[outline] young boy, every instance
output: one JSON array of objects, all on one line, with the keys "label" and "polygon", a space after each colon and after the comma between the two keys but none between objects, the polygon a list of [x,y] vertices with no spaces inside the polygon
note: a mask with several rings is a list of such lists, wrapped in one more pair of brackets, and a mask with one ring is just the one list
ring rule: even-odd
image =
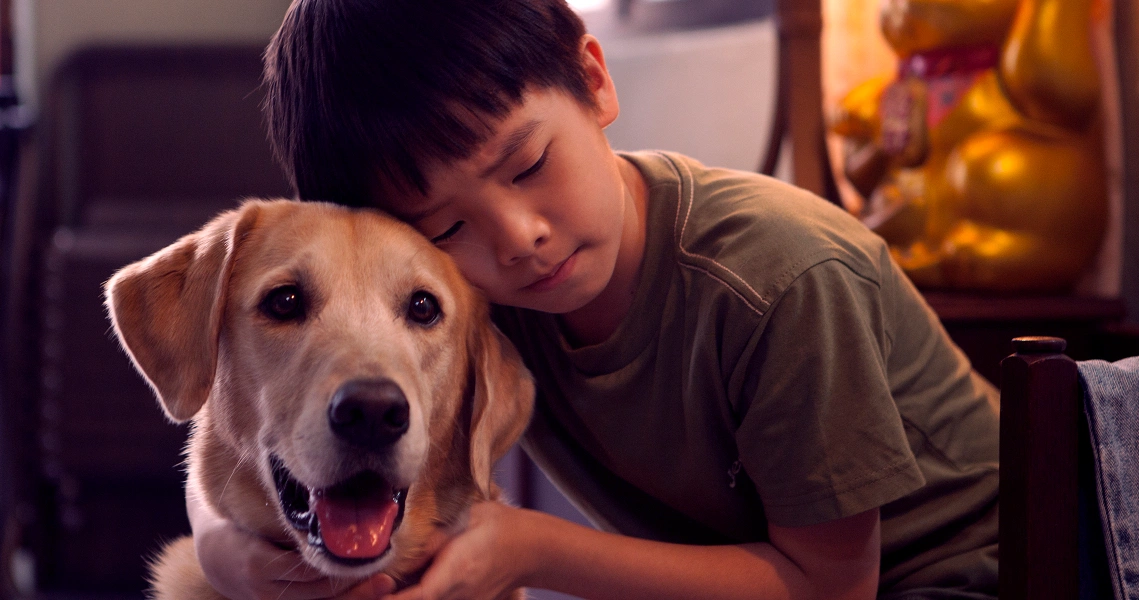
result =
[{"label": "young boy", "polygon": [[[266,55],[267,110],[272,141],[301,198],[383,208],[406,220],[452,256],[465,275],[495,303],[495,320],[523,354],[540,387],[536,414],[523,442],[531,457],[604,531],[591,530],[536,512],[487,503],[474,506],[466,529],[446,541],[420,583],[395,598],[491,598],[516,586],[548,588],[590,598],[995,598],[997,509],[997,409],[994,389],[975,374],[875,235],[841,210],[803,191],[760,175],[709,168],[681,155],[659,152],[614,153],[602,132],[618,115],[618,101],[600,47],[562,0],[295,0]],[[315,598],[338,594],[346,585],[319,579],[290,555],[255,540],[191,501],[190,510],[200,557],[212,582],[233,597]],[[344,593],[351,598],[375,597],[391,590],[391,581],[379,576]]]}]

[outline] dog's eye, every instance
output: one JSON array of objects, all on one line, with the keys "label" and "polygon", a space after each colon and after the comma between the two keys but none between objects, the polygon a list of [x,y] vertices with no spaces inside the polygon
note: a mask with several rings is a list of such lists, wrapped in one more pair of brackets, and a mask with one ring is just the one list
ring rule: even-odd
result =
[{"label": "dog's eye", "polygon": [[287,285],[273,289],[265,298],[260,306],[262,312],[267,316],[275,320],[282,321],[295,320],[303,316],[304,308],[301,292],[297,286]]},{"label": "dog's eye", "polygon": [[413,321],[420,324],[427,325],[433,324],[440,316],[441,312],[437,299],[431,294],[424,291],[418,291],[412,296],[408,306],[408,317]]}]

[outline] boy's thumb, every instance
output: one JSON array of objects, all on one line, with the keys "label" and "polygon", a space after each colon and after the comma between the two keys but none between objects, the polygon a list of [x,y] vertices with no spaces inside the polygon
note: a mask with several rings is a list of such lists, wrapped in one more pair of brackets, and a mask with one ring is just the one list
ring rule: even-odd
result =
[{"label": "boy's thumb", "polygon": [[394,591],[396,586],[395,581],[389,576],[382,573],[378,573],[358,584],[343,594],[337,597],[336,600],[377,600],[386,597]]}]

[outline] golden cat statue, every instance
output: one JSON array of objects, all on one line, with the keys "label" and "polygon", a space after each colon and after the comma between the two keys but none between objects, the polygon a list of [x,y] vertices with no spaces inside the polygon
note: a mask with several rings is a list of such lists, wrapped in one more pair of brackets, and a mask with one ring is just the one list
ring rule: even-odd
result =
[{"label": "golden cat statue", "polygon": [[830,128],[845,139],[844,174],[867,201],[864,220],[887,240],[896,259],[919,287],[997,291],[1060,291],[1071,287],[1097,254],[1105,232],[1108,210],[1098,74],[1092,44],[1093,11],[1104,9],[1096,0],[885,0],[881,12],[882,32],[900,60],[896,78],[877,78],[860,84],[843,99]]}]

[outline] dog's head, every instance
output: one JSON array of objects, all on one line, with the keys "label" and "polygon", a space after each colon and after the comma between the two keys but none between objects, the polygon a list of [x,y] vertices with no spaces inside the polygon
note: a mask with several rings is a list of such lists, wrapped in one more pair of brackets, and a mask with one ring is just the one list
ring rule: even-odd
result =
[{"label": "dog's head", "polygon": [[416,568],[420,546],[432,529],[454,521],[472,500],[492,496],[491,468],[523,431],[532,407],[533,385],[514,349],[489,322],[486,301],[467,285],[449,258],[409,227],[377,212],[282,200],[249,201],[152,256],[122,269],[106,285],[107,304],[115,332],[172,421],[194,420],[188,479],[208,504],[241,526],[299,549],[309,562],[331,575],[362,575],[381,569],[397,571]]}]

